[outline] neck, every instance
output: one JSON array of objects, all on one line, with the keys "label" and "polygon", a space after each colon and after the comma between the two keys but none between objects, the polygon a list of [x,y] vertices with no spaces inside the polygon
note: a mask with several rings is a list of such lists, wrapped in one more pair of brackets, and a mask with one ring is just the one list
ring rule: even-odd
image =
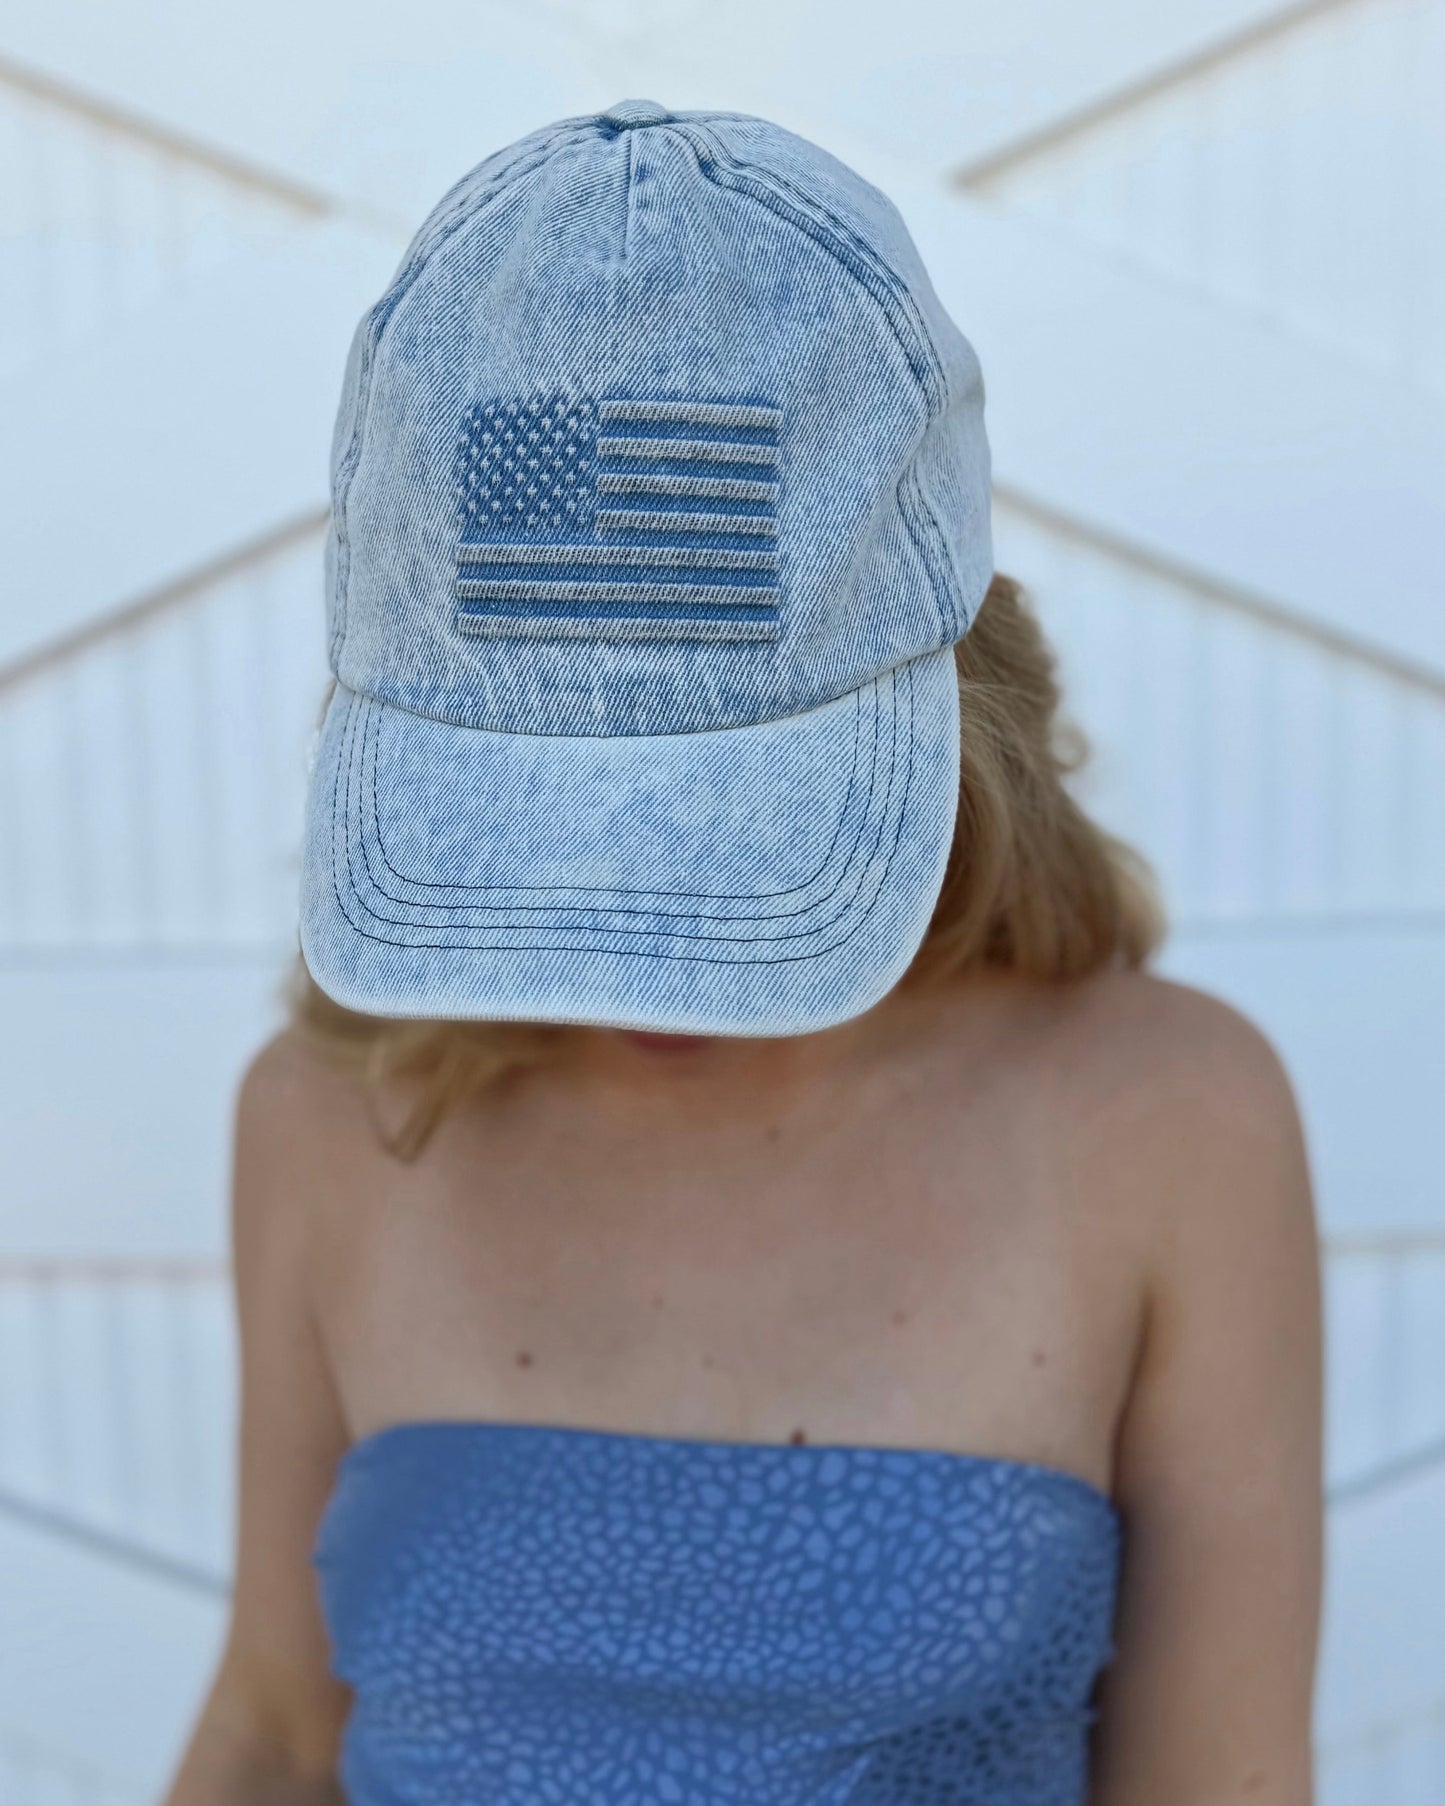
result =
[{"label": "neck", "polygon": [[574,1045],[574,1070],[601,1092],[616,1093],[645,1107],[651,1098],[675,1111],[695,1097],[708,1108],[779,1104],[840,1070],[877,1032],[877,1010],[842,1024],[810,1034],[781,1037],[707,1037],[625,1030],[580,1031]]}]

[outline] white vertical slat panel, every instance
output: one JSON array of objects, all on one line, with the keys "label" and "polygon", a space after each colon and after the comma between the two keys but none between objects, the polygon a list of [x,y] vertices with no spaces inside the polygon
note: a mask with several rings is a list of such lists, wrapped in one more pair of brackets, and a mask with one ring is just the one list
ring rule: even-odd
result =
[{"label": "white vertical slat panel", "polygon": [[[1411,365],[1423,382],[1445,391],[1445,333],[1438,324],[1445,315],[1445,231],[1426,231],[1413,234],[1414,249],[1407,295]],[[1413,103],[1411,115],[1412,169],[1427,172],[1437,167],[1441,153],[1435,107],[1445,69],[1445,8],[1434,4],[1422,10],[1416,29],[1410,93]],[[1429,191],[1430,177],[1412,174],[1411,192]]]},{"label": "white vertical slat panel", "polygon": [[1327,134],[1321,143],[1318,125],[1323,110],[1318,103],[1318,89],[1322,76],[1319,34],[1306,29],[1294,40],[1276,45],[1276,98],[1280,106],[1279,167],[1282,177],[1277,225],[1279,236],[1274,271],[1281,286],[1265,295],[1296,328],[1329,337],[1333,318],[1329,303],[1332,256],[1328,236],[1319,230],[1321,176],[1329,177],[1333,147]]},{"label": "white vertical slat panel", "polygon": [[319,528],[305,537],[116,634],[103,637],[0,690],[0,948],[278,945],[292,935],[306,750],[325,684]]},{"label": "white vertical slat panel", "polygon": [[[1445,1576],[1438,1561],[1439,1523],[1445,1504],[1445,1471],[1435,1468],[1374,1497],[1354,1501],[1333,1513],[1329,1529],[1324,1647],[1318,1696],[1321,1753],[1327,1769],[1355,1755],[1379,1757],[1383,1780],[1403,1787],[1416,1745],[1445,1704],[1445,1649],[1438,1632],[1445,1608]],[[1435,1806],[1430,1797],[1401,1795],[1401,1806]]]},{"label": "white vertical slat panel", "polygon": [[182,609],[166,620],[164,629],[146,634],[140,646],[140,684],[145,723],[145,784],[153,827],[152,848],[156,909],[150,928],[159,944],[181,946],[206,940],[211,920],[213,837],[212,796],[207,785],[214,769],[209,712],[213,699],[207,690],[202,648],[200,610]]},{"label": "white vertical slat panel", "polygon": [[7,1181],[0,1189],[0,1259],[26,1257],[219,1255],[225,1245],[230,1132],[236,1084],[251,1053],[280,1025],[280,985],[294,955],[294,941],[255,950],[238,947],[133,952],[124,957],[47,954],[0,960],[0,1128]]},{"label": "white vertical slat panel", "polygon": [[108,222],[115,260],[109,299],[111,307],[133,312],[151,304],[180,273],[169,188],[173,163],[158,147],[147,144],[121,145],[112,140],[108,162],[109,196]]},{"label": "white vertical slat panel", "polygon": [[[1115,763],[1129,770],[1141,796],[1140,840],[1157,863],[1168,894],[1178,898],[1202,895],[1206,880],[1201,812],[1197,804],[1209,756],[1213,724],[1207,719],[1197,683],[1203,622],[1198,609],[1150,607],[1151,581],[1143,572],[1120,576],[1131,599],[1138,660],[1134,690],[1138,700],[1133,737],[1114,751]],[[1133,745],[1149,746],[1152,757],[1135,759],[1130,750]]]},{"label": "white vertical slat panel", "polygon": [[0,1406],[0,1473],[6,1486],[28,1498],[52,1497],[59,1482],[53,1442],[54,1425],[46,1415],[55,1382],[49,1347],[42,1339],[41,1319],[45,1309],[45,1294],[38,1284],[11,1284],[0,1286]]},{"label": "white vertical slat panel", "polygon": [[72,661],[62,702],[76,750],[75,762],[83,778],[67,801],[76,852],[73,868],[80,893],[78,908],[86,939],[100,945],[133,943],[143,931],[143,886],[138,857],[145,843],[139,818],[141,801],[130,712],[125,686],[129,668],[121,647],[111,643],[96,647],[90,656]]},{"label": "white vertical slat panel", "polygon": [[1419,831],[1408,836],[1408,894],[1412,901],[1423,905],[1430,897],[1445,894],[1445,784],[1438,780],[1445,768],[1445,712],[1431,706],[1430,699],[1416,692],[1409,700],[1406,766],[1406,806],[1419,825]]},{"label": "white vertical slat panel", "polygon": [[178,1363],[190,1360],[192,1353],[176,1330],[175,1288],[124,1286],[131,1299],[131,1356],[135,1378],[133,1416],[136,1466],[146,1477],[146,1507],[143,1517],[127,1526],[136,1539],[176,1555],[189,1549],[181,1433],[182,1415],[177,1405]]},{"label": "white vertical slat panel", "polygon": [[4,1575],[7,1635],[0,1637],[0,1778],[6,1778],[5,1762],[21,1769],[27,1786],[73,1791],[0,1796],[7,1806],[32,1806],[32,1799],[153,1801],[159,1797],[185,1729],[192,1721],[217,1656],[224,1619],[223,1598],[160,1573],[130,1568],[99,1551],[55,1541],[36,1528],[0,1519],[0,1574]]},{"label": "white vertical slat panel", "polygon": [[[1123,167],[1119,185],[1120,211],[1109,221],[1108,236],[1101,241],[1123,254],[1130,251],[1136,231],[1147,232],[1147,243],[1159,245],[1158,260],[1165,269],[1191,270],[1197,262],[1200,225],[1197,213],[1189,204],[1195,189],[1195,159],[1189,134],[1160,110],[1146,110],[1140,121],[1140,154],[1132,159],[1118,159]],[[1034,171],[1033,193],[1040,210],[1050,214],[1048,169],[1045,163]],[[1103,139],[1089,147],[1081,144],[1078,150],[1100,162],[1113,160],[1113,143]],[[1060,222],[1073,228],[1076,216],[1063,212]]]},{"label": "white vertical slat panel", "polygon": [[290,205],[278,195],[135,131],[5,79],[0,72],[0,232],[6,243],[0,264],[0,381],[83,340],[119,314],[134,312],[280,231],[303,228],[316,209]]},{"label": "white vertical slat panel", "polygon": [[8,1359],[0,1375],[0,1496],[105,1535],[142,1557],[158,1555],[210,1574],[224,1576],[230,1561],[235,1408],[234,1336],[225,1277],[179,1274],[150,1277],[76,1267],[69,1275],[63,1263],[36,1277],[0,1280],[0,1350]]},{"label": "white vertical slat panel", "polygon": [[1212,921],[1237,920],[1268,913],[1273,894],[1271,822],[1265,813],[1276,799],[1270,753],[1265,675],[1271,643],[1253,620],[1225,608],[1199,608],[1201,662],[1195,677],[1209,752],[1199,770],[1199,802],[1202,840],[1197,911]]},{"label": "white vertical slat panel", "polygon": [[1106,115],[1014,161],[989,166],[974,184],[976,191],[1074,232],[1143,267],[1206,292],[1227,304],[1260,310],[1301,332],[1334,343],[1360,361],[1445,390],[1445,146],[1437,127],[1439,94],[1445,86],[1445,0],[1357,0],[1302,17],[1292,28],[1141,92]]},{"label": "white vertical slat panel", "polygon": [[100,317],[96,274],[99,246],[93,207],[93,136],[84,123],[62,117],[53,109],[42,109],[34,114],[35,171],[42,218],[39,247],[51,346],[59,347],[84,335]]},{"label": "white vertical slat panel", "polygon": [[1441,745],[1445,742],[1445,688],[1340,649],[1248,606],[1132,560],[1121,550],[1098,545],[1004,499],[996,505],[998,563],[1024,580],[1062,661],[1068,706],[1086,726],[1097,752],[1082,793],[1111,825],[1137,842],[1156,864],[1179,922],[1220,924],[1445,911]]},{"label": "white vertical slat panel", "polygon": [[[0,243],[15,248],[31,231],[31,216],[38,202],[34,184],[27,178],[31,151],[21,108],[7,104],[0,89]],[[34,266],[11,252],[0,258],[0,382],[20,363],[22,345],[34,341]]]},{"label": "white vertical slat panel", "polygon": [[[1199,106],[1191,123],[1197,135],[1199,174],[1200,267],[1210,288],[1237,305],[1256,306],[1267,285],[1262,275],[1271,254],[1270,237],[1274,203],[1269,158],[1256,153],[1251,132],[1269,133],[1271,119],[1269,58],[1261,51],[1242,60],[1234,82],[1199,85]],[[1153,123],[1156,136],[1167,117],[1160,112]]]},{"label": "white vertical slat panel", "polygon": [[114,1537],[122,1544],[225,1571],[228,1517],[222,1493],[231,1471],[229,1440],[233,1389],[228,1316],[222,1282],[151,1281],[124,1276],[67,1278],[61,1268],[36,1279],[14,1278],[0,1286],[0,1318],[5,1353],[17,1361],[4,1370],[0,1415],[0,1494]]},{"label": "white vertical slat panel", "polygon": [[1389,1418],[1380,1414],[1383,1377],[1394,1365],[1386,1351],[1394,1333],[1388,1314],[1388,1288],[1381,1283],[1380,1263],[1366,1259],[1331,1261],[1325,1268],[1327,1439],[1327,1468],[1332,1478],[1339,1479],[1367,1472],[1398,1451],[1389,1445]]},{"label": "white vertical slat panel", "polygon": [[266,920],[283,924],[287,939],[293,934],[299,877],[304,785],[327,685],[323,622],[318,600],[321,592],[321,555],[318,543],[301,556],[270,561],[254,573],[252,591],[262,632],[262,698],[265,756],[256,773],[259,815],[266,833],[258,861],[267,882]]},{"label": "white vertical slat panel", "polygon": [[1365,912],[1392,908],[1406,891],[1406,848],[1419,832],[1419,823],[1409,820],[1410,804],[1418,801],[1407,792],[1404,766],[1407,713],[1404,696],[1374,673],[1345,663],[1340,667],[1340,743],[1346,755],[1339,761],[1338,778],[1342,803],[1341,891],[1345,907]]},{"label": "white vertical slat panel", "polygon": [[109,1366],[100,1316],[92,1288],[81,1284],[43,1287],[41,1304],[49,1320],[45,1333],[52,1387],[47,1413],[57,1451],[55,1488],[57,1497],[65,1499],[72,1511],[86,1521],[107,1526],[116,1522],[117,1510],[103,1390],[108,1384]]},{"label": "white vertical slat panel", "polygon": [[[207,573],[234,566],[324,516],[327,458],[347,340],[361,311],[379,292],[395,261],[393,242],[340,221],[277,236],[252,256],[206,273],[136,317],[119,318],[71,352],[16,380],[0,416],[0,460],[10,465],[0,499],[10,578],[0,619],[0,668],[18,669],[101,627],[113,609],[173,597]],[[118,448],[116,455],[98,456],[90,448]]]},{"label": "white vertical slat panel", "polygon": [[[148,683],[149,667],[148,634],[135,631],[119,635],[103,657],[116,666],[116,684],[122,705],[118,729],[123,744],[117,753],[126,770],[129,813],[134,825],[133,837],[124,857],[126,875],[133,886],[135,899],[135,938],[139,942],[155,936],[160,913],[161,884],[159,850],[164,833],[158,810],[158,793],[151,776],[156,762],[157,733],[154,723],[154,693]],[[5,711],[0,701],[0,719]],[[118,886],[127,880],[118,876]]]},{"label": "white vertical slat panel", "polygon": [[[206,853],[213,880],[206,910],[211,930],[220,940],[259,943],[277,936],[278,920],[266,911],[268,869],[265,855],[272,801],[269,765],[279,728],[268,706],[265,605],[254,580],[233,580],[223,585],[212,606],[196,613],[198,685],[207,702],[203,748],[209,823]],[[298,786],[303,773],[295,766],[290,776]]]},{"label": "white vertical slat panel", "polygon": [[[1335,777],[1337,671],[1335,662],[1325,658],[1280,656],[1277,665],[1276,690],[1279,710],[1277,794],[1285,800],[1276,815],[1279,908],[1287,914],[1319,913],[1332,893],[1337,826],[1338,788]],[[1413,694],[1406,706],[1416,705]]]},{"label": "white vertical slat panel", "polygon": [[1400,1445],[1408,1450],[1445,1437],[1445,1246],[1420,1252],[1401,1263],[1398,1291],[1400,1318],[1399,1395],[1394,1407]]},{"label": "white vertical slat panel", "polygon": [[72,812],[66,805],[75,792],[70,774],[74,747],[67,732],[65,698],[73,674],[67,669],[43,690],[29,687],[7,700],[7,750],[12,764],[2,787],[10,801],[12,838],[0,847],[0,868],[5,892],[17,898],[15,905],[16,937],[21,946],[47,938],[60,942],[80,940],[79,889]]},{"label": "white vertical slat panel", "polygon": [[140,1431],[144,1416],[147,1375],[140,1362],[138,1326],[145,1301],[140,1288],[116,1285],[97,1275],[91,1282],[104,1327],[104,1339],[109,1355],[109,1370],[98,1401],[106,1417],[106,1447],[113,1474],[111,1493],[114,1503],[114,1521],[122,1525],[143,1518],[150,1481]]},{"label": "white vertical slat panel", "polygon": [[231,1558],[231,1520],[234,1472],[232,1441],[235,1390],[231,1326],[223,1285],[193,1286],[175,1291],[169,1300],[173,1415],[172,1470],[180,1481],[175,1502],[180,1555],[215,1574],[228,1572]]},{"label": "white vertical slat panel", "polygon": [[115,1785],[109,1776],[61,1751],[40,1745],[22,1731],[0,1727],[0,1798],[9,1806],[143,1806],[144,1792]]}]

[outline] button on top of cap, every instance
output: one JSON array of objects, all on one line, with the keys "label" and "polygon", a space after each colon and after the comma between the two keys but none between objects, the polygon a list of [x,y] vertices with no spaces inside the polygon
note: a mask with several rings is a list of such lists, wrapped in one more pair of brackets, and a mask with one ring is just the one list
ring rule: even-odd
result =
[{"label": "button on top of cap", "polygon": [[673,116],[669,111],[653,101],[646,99],[629,99],[618,102],[598,116],[601,121],[620,130],[669,122]]}]

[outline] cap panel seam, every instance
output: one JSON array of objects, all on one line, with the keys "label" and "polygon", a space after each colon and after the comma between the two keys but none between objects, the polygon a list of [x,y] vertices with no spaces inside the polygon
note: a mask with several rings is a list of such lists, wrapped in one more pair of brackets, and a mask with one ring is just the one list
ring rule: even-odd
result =
[{"label": "cap panel seam", "polygon": [[636,132],[628,132],[626,171],[626,187],[622,252],[621,259],[625,275],[630,269],[636,183],[637,136]]},{"label": "cap panel seam", "polygon": [[357,398],[349,443],[337,466],[333,487],[333,522],[336,535],[335,616],[329,651],[333,671],[339,671],[348,625],[351,546],[347,513],[353,479],[363,453],[375,362],[386,327],[435,252],[488,205],[543,168],[559,145],[581,139],[580,122],[568,122],[567,129],[551,132],[527,158],[509,164],[476,191],[464,192],[465,180],[453,190],[457,197],[444,217],[434,217],[419,231],[387,290],[363,315],[365,334],[357,377]]},{"label": "cap panel seam", "polygon": [[[947,374],[911,291],[886,262],[850,225],[814,196],[804,194],[776,172],[736,157],[702,121],[676,122],[673,128],[691,144],[701,175],[712,184],[744,194],[818,245],[848,272],[879,309],[917,379],[930,427],[940,418],[948,400]],[[942,526],[911,462],[900,483],[900,502],[905,485],[915,506],[901,509],[918,553],[931,575],[940,628],[948,638],[958,637],[958,611],[954,604],[955,576]],[[931,527],[932,548],[925,545],[918,529],[921,523],[926,538]]]}]

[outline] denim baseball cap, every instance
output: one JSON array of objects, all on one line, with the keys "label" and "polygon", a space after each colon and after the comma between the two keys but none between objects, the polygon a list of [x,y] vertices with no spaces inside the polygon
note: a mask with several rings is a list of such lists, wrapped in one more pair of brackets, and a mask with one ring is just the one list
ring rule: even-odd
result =
[{"label": "denim baseball cap", "polygon": [[953,657],[991,578],[989,463],[978,360],[937,299],[898,213],[878,191],[821,149],[759,118],[631,101],[542,129],[481,163],[442,197],[353,339],[334,438],[326,578],[333,689],[311,773],[302,887],[302,952],[318,985],[342,1004],[373,1014],[612,1025],[701,1034],[800,1034],[863,1012],[898,981],[924,936],[942,881],[959,795],[959,701]]}]

